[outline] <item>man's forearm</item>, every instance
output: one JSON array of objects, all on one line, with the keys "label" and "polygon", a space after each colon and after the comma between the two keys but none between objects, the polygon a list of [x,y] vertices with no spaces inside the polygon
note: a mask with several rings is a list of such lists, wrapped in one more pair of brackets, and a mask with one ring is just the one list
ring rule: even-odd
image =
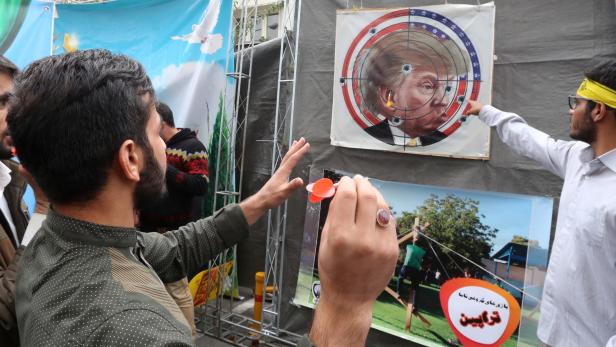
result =
[{"label": "man's forearm", "polygon": [[158,274],[163,282],[168,283],[176,281],[186,276],[191,277],[203,269],[214,256],[225,249],[234,245],[248,235],[248,225],[240,207],[234,204],[226,206],[212,216],[186,225],[177,230],[170,231],[162,235],[155,233],[140,233],[144,241],[144,255],[146,259]]},{"label": "man's forearm", "polygon": [[256,195],[251,196],[239,204],[240,207],[249,226],[253,224],[267,211],[267,209],[264,204],[262,199],[259,194],[254,194]]},{"label": "man's forearm", "polygon": [[352,346],[364,346],[371,323],[372,319],[372,309],[371,304],[360,306],[341,305],[335,302],[330,302],[321,300],[317,306],[313,323],[310,333],[310,340],[318,347],[337,346],[335,347]]},{"label": "man's forearm", "polygon": [[479,116],[482,121],[489,126],[495,127],[500,139],[513,151],[521,155],[531,159],[541,164],[544,168],[563,178],[564,174],[568,155],[575,142],[569,141],[556,141],[547,134],[527,124],[521,117],[516,114],[502,111],[491,106],[487,105],[482,108]]}]

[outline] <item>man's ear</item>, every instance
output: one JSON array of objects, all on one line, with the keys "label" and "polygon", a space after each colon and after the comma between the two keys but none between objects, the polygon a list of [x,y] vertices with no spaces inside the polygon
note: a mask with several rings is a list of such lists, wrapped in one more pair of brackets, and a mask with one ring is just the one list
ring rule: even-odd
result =
[{"label": "man's ear", "polygon": [[133,140],[125,140],[122,144],[118,152],[118,161],[119,167],[123,176],[129,180],[136,182],[140,181],[140,165],[142,165],[142,152]]},{"label": "man's ear", "polygon": [[395,94],[390,88],[384,87],[379,87],[378,92],[379,93],[378,98],[379,105],[380,109],[390,111],[390,112],[394,110],[395,108]]},{"label": "man's ear", "polygon": [[592,118],[594,122],[599,122],[603,120],[607,116],[609,116],[609,111],[605,104],[598,102],[597,101],[595,105],[591,111],[591,118]]}]

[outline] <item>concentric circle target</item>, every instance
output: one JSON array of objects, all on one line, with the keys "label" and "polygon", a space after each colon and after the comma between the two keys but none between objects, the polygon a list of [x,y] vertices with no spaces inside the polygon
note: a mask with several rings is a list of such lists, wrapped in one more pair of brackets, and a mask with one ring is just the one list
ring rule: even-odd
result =
[{"label": "concentric circle target", "polygon": [[[393,11],[378,18],[362,29],[352,42],[345,56],[339,81],[346,107],[356,123],[370,134],[390,144],[406,144],[408,139],[419,138],[417,146],[425,146],[438,142],[458,129],[465,119],[462,114],[469,98],[476,100],[480,89],[481,74],[478,56],[472,43],[463,30],[449,19],[437,13],[425,10],[409,8]],[[389,141],[375,135],[378,127],[395,140]]]}]

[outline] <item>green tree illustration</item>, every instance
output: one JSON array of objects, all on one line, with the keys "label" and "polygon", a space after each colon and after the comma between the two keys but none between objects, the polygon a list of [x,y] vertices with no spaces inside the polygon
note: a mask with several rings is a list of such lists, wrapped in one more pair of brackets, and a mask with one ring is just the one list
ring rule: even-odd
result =
[{"label": "green tree illustration", "polygon": [[[208,146],[208,154],[209,182],[208,193],[204,204],[203,215],[208,216],[225,205],[224,196],[216,195],[216,190],[231,190],[233,177],[233,172],[231,172],[226,164],[229,159],[229,144],[230,132],[222,92],[219,96],[218,110],[216,114],[215,122]],[[226,203],[231,203],[235,201],[233,196],[229,196]],[[222,145],[220,152],[220,161],[218,160],[219,148],[219,144],[222,139]],[[216,175],[218,172],[218,187],[215,187]],[[217,165],[219,161],[222,164],[220,168]]]}]

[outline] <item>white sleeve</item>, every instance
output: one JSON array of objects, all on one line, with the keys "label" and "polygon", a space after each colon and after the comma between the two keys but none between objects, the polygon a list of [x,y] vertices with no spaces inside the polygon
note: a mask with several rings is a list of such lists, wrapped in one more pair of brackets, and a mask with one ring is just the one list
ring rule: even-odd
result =
[{"label": "white sleeve", "polygon": [[606,344],[606,347],[616,347],[616,335],[610,338]]},{"label": "white sleeve", "polygon": [[26,247],[31,240],[36,234],[39,230],[43,222],[47,218],[46,214],[34,213],[30,219],[22,239],[22,245]]},{"label": "white sleeve", "polygon": [[486,124],[491,127],[495,127],[500,139],[515,152],[539,163],[547,170],[557,175],[562,178],[564,178],[568,159],[577,142],[571,141],[554,140],[549,135],[530,126],[519,116],[513,113],[504,112],[492,106],[486,105],[481,110],[478,117]]}]

